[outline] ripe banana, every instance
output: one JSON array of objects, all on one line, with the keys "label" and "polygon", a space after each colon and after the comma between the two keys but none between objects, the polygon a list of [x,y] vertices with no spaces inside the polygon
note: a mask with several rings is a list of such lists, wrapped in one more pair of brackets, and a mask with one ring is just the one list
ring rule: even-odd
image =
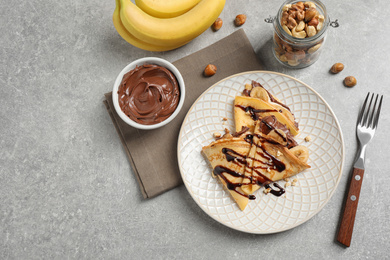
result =
[{"label": "ripe banana", "polygon": [[309,156],[309,151],[307,147],[302,145],[299,145],[294,147],[289,150],[291,152],[300,160],[305,163],[307,163]]},{"label": "ripe banana", "polygon": [[146,13],[152,16],[159,18],[170,18],[178,16],[183,14],[188,11],[201,1],[199,0],[135,0],[136,5]]},{"label": "ripe banana", "polygon": [[166,51],[178,48],[186,43],[179,45],[178,44],[170,46],[160,46],[153,44],[147,43],[140,40],[129,33],[123,25],[120,19],[120,0],[116,0],[116,7],[113,14],[113,22],[114,26],[121,37],[129,43],[138,48],[149,51],[155,51],[157,52]]},{"label": "ripe banana", "polygon": [[129,0],[121,0],[120,18],[123,24],[128,31],[137,38],[145,42],[152,44],[157,44],[163,46],[170,46],[183,44],[197,37],[212,25],[222,11],[224,7],[226,0],[201,0],[197,5],[187,12],[177,17],[171,18],[157,18],[149,15],[143,11]]}]

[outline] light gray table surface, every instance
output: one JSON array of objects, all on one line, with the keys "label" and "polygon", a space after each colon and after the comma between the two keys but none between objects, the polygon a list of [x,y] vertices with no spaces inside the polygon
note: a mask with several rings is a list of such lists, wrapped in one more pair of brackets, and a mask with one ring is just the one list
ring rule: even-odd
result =
[{"label": "light gray table surface", "polygon": [[[271,52],[272,26],[264,22],[265,18],[275,14],[282,1],[228,0],[221,16],[225,23],[221,30],[216,33],[209,29],[181,49],[163,53],[154,53],[137,49],[123,40],[114,29],[111,18],[116,1],[37,1],[10,1],[0,0],[0,259],[262,259],[389,259],[390,217],[389,136],[390,77],[389,60],[390,24],[387,20],[388,1],[347,1],[325,0],[331,20],[339,19],[340,27],[328,29],[326,45],[320,58],[315,64],[305,69],[293,70],[278,65]],[[306,223],[285,232],[269,235],[254,235],[233,230],[213,220],[197,205],[183,185],[148,201],[142,198],[138,185],[115,129],[103,103],[103,94],[111,90],[117,74],[132,60],[147,56],[156,56],[175,61],[207,46],[237,30],[231,21],[240,12],[248,15],[244,29],[257,54],[268,70],[284,73],[301,80],[316,90],[329,104],[339,120],[343,133],[345,145],[345,160],[343,174],[337,190],[323,209]],[[378,131],[368,149],[368,158],[351,247],[346,249],[335,242],[335,238],[343,200],[357,146],[355,124],[359,108],[368,91],[380,93],[385,95]],[[334,62],[345,63],[345,70],[336,76],[327,72]],[[359,83],[353,88],[344,87],[342,81],[347,75],[354,75]]]}]

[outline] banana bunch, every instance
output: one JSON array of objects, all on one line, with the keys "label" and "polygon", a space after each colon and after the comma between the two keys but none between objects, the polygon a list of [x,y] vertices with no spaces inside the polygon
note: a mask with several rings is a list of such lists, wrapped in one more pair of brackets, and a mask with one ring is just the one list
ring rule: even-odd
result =
[{"label": "banana bunch", "polygon": [[201,34],[213,24],[223,10],[226,0],[135,0],[136,5],[129,0],[116,0],[116,7],[113,14],[113,22],[116,29],[120,36],[135,47],[150,51],[166,51],[174,49],[184,45]]}]

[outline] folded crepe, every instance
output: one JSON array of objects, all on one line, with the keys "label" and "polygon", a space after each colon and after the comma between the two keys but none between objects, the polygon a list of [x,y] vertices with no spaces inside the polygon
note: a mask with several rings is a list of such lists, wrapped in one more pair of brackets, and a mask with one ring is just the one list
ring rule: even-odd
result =
[{"label": "folded crepe", "polygon": [[236,135],[225,134],[221,139],[214,141],[209,145],[202,148],[202,153],[213,169],[213,176],[218,178],[236,202],[240,209],[244,210],[250,199],[255,199],[254,192],[264,185],[284,179],[295,175],[310,167],[307,163],[308,157],[308,149],[304,146],[298,145],[293,137],[299,133],[298,124],[289,108],[271,94],[256,81],[246,85],[242,96],[237,96],[234,101],[234,118]]},{"label": "folded crepe", "polygon": [[279,122],[288,128],[292,135],[296,136],[299,132],[298,124],[295,120],[295,118],[288,107],[281,102],[261,86],[258,82],[252,81],[252,84],[247,84],[243,93],[245,96],[236,96],[234,103],[234,114],[236,131],[238,131],[244,126],[249,127],[251,131],[253,131],[255,122],[260,118],[272,115],[276,117]]},{"label": "folded crepe", "polygon": [[[245,171],[246,177],[241,188],[246,194],[252,194],[263,185],[270,182],[274,182],[291,177],[310,167],[307,163],[308,157],[308,149],[304,146],[295,146],[288,150],[288,143],[286,138],[281,138],[283,131],[276,129],[265,134],[262,131],[262,126],[265,120],[258,120],[255,125],[251,147],[247,157],[250,158],[249,168]],[[249,178],[251,182],[246,181]],[[277,132],[280,134],[273,134]]]},{"label": "folded crepe", "polygon": [[213,142],[209,145],[202,148],[202,153],[209,163],[212,169],[213,176],[218,178],[235,201],[241,210],[244,210],[248,203],[250,196],[249,196],[241,190],[241,186],[245,177],[246,160],[251,144],[241,137],[225,137]]}]

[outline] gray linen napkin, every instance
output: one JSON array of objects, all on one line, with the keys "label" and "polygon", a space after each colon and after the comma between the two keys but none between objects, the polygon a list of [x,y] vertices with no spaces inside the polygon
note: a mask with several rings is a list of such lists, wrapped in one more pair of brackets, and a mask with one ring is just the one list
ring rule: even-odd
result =
[{"label": "gray linen napkin", "polygon": [[[255,53],[243,29],[239,29],[230,35],[219,41],[199,51],[181,59],[173,63],[181,73],[184,79],[186,88],[186,95],[184,104],[181,111],[176,118],[167,125],[159,129],[146,131],[133,128],[124,123],[117,114],[112,103],[112,92],[105,94],[105,98],[104,103],[122,142],[137,179],[144,198],[151,198],[182,184],[182,181],[177,160],[177,141],[181,125],[187,112],[196,99],[207,89],[215,83],[228,76],[242,72],[256,70],[261,70],[263,67],[261,63],[257,58]],[[203,77],[203,70],[209,64],[214,64],[217,68],[217,73],[211,77]]]}]

